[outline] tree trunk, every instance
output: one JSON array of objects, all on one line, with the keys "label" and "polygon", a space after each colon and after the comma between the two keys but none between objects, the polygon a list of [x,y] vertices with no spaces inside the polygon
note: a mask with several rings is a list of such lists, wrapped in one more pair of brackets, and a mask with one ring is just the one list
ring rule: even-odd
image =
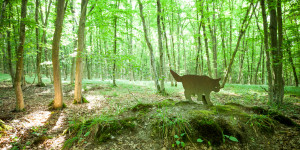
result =
[{"label": "tree trunk", "polygon": [[63,98],[61,78],[60,68],[59,59],[59,49],[61,36],[63,23],[64,17],[64,10],[65,0],[58,0],[56,8],[57,8],[57,15],[55,23],[55,30],[53,38],[52,49],[52,61],[53,69],[54,87],[54,94],[55,94],[53,106],[54,109],[61,109],[63,106]]},{"label": "tree trunk", "polygon": [[[75,11],[74,4],[75,4],[74,0],[72,0],[70,4],[72,15],[72,21],[73,19],[72,26],[72,30],[74,34],[75,32],[75,27],[77,24],[76,18],[75,15]],[[71,72],[70,83],[73,84],[74,84],[75,77],[76,61],[76,57],[73,55],[72,56],[72,61]],[[76,50],[77,44],[77,37],[73,37],[73,45],[74,43],[73,50],[74,50],[73,54],[78,53],[77,52],[77,48]]]},{"label": "tree trunk", "polygon": [[144,17],[143,12],[143,6],[140,0],[138,0],[139,5],[140,15],[143,25],[144,34],[147,45],[150,52],[151,62],[151,64],[154,76],[155,85],[158,93],[159,92],[161,91],[160,86],[158,81],[158,77],[156,69],[155,60],[154,54],[153,53],[153,49],[151,44],[148,38],[148,35],[146,26]]},{"label": "tree trunk", "polygon": [[[166,30],[164,21],[164,17],[163,16],[161,17],[163,29],[163,33],[166,47],[166,52],[168,60],[169,69],[171,69],[172,68],[170,55],[168,47],[168,39],[166,34]],[[169,76],[171,82],[171,86],[174,86],[173,77],[172,78],[170,73]]]},{"label": "tree trunk", "polygon": [[78,46],[76,60],[76,64],[75,83],[75,87],[74,102],[79,104],[83,102],[82,99],[82,92],[81,94],[82,88],[82,61],[84,48],[85,42],[85,27],[86,17],[87,5],[89,0],[82,0],[81,3],[81,12],[79,24],[78,33]]},{"label": "tree trunk", "polygon": [[41,55],[42,49],[40,48],[39,41],[39,23],[38,19],[39,20],[38,16],[39,12],[39,0],[36,0],[35,16],[36,26],[37,26],[36,29],[36,47],[37,51],[36,62],[36,72],[38,80],[37,86],[38,84],[38,86],[42,86],[44,85],[42,81],[41,74]]},{"label": "tree trunk", "polygon": [[251,3],[247,10],[246,15],[245,13],[245,17],[242,24],[241,28],[239,32],[238,40],[234,51],[231,58],[230,62],[227,69],[226,74],[223,80],[221,87],[225,87],[224,86],[228,78],[229,73],[231,72],[231,68],[234,61],[234,59],[239,47],[241,39],[243,36],[249,24],[253,14],[255,11],[257,4],[256,2],[256,5],[254,7],[252,12],[249,18],[248,19],[248,15],[252,7],[250,7],[254,5]]},{"label": "tree trunk", "polygon": [[[208,21],[208,26],[210,31],[212,40],[211,40],[212,42],[212,46],[213,58],[214,74],[216,79],[218,75],[217,72],[218,74],[217,67],[217,44],[216,35],[215,20],[215,13],[213,13],[213,29],[210,24],[211,24],[209,16],[207,19]],[[215,5],[214,7],[215,3],[214,5],[215,2],[213,2],[213,11],[215,11]],[[207,6],[207,12],[209,12],[208,5]]]},{"label": "tree trunk", "polygon": [[[14,76],[15,76],[12,65],[12,59],[13,59],[11,55],[11,41],[10,43],[11,38],[11,34],[10,30],[7,30],[7,45],[8,61],[9,72],[10,74],[12,83],[14,86]],[[10,22],[12,10],[11,9],[11,4],[9,4],[9,12],[8,16],[9,20],[9,28],[11,28],[11,22]]]},{"label": "tree trunk", "polygon": [[157,0],[157,21],[158,37],[158,43],[160,58],[160,87],[161,85],[160,93],[164,94],[165,93],[165,89],[164,84],[165,76],[164,67],[165,69],[164,62],[164,53],[162,43],[162,38],[161,25],[160,20],[161,22],[161,5],[160,0]]},{"label": "tree trunk", "polygon": [[[115,13],[114,20],[114,46],[113,51],[114,55],[113,62],[113,75],[112,73],[113,77],[113,86],[117,86],[116,83],[116,64],[117,48],[117,16]],[[118,9],[118,3],[117,1],[115,5],[116,9]]]},{"label": "tree trunk", "polygon": [[243,77],[243,73],[242,75],[243,70],[244,56],[246,51],[247,43],[246,41],[246,48],[245,45],[245,38],[243,39],[243,43],[242,54],[240,55],[240,59],[239,72],[237,82],[237,83],[241,84],[242,79]]},{"label": "tree trunk", "polygon": [[17,102],[16,103],[16,111],[22,111],[24,108],[24,103],[23,94],[21,86],[21,81],[23,70],[24,65],[23,64],[24,42],[25,44],[25,26],[24,19],[26,18],[27,4],[27,0],[22,0],[21,10],[21,14],[20,33],[20,38],[19,40],[20,44],[18,48],[17,55],[17,57],[16,72],[14,85],[16,97]]},{"label": "tree trunk", "polygon": [[270,102],[273,98],[273,81],[271,66],[271,62],[269,61],[271,61],[269,49],[268,34],[267,25],[268,27],[267,21],[265,5],[265,0],[261,0],[260,3],[262,10],[263,23],[264,33],[264,43],[266,55],[266,66],[268,77],[268,92],[269,100]]}]

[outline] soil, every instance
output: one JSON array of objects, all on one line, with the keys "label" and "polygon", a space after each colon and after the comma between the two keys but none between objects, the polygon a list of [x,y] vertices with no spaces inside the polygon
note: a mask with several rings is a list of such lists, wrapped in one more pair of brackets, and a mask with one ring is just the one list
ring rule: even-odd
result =
[{"label": "soil", "polygon": [[[131,116],[137,116],[137,111],[128,110],[139,103],[158,103],[170,99],[178,104],[185,100],[182,92],[173,94],[166,96],[157,95],[146,87],[141,86],[141,91],[130,91],[119,94],[117,90],[115,94],[107,94],[109,91],[116,90],[108,84],[102,85],[89,85],[84,88],[83,95],[90,102],[83,104],[73,104],[74,90],[74,86],[63,84],[64,102],[68,107],[62,110],[49,110],[48,105],[54,99],[54,92],[52,84],[45,87],[38,87],[33,85],[29,85],[23,88],[23,92],[26,110],[22,112],[14,112],[15,104],[15,95],[14,90],[9,82],[2,82],[0,85],[0,118],[7,125],[12,127],[11,129],[4,131],[0,135],[0,149],[12,149],[17,148],[22,149],[61,149],[64,143],[70,136],[68,132],[69,123],[75,119],[84,120],[106,114],[122,114],[118,117]],[[181,148],[169,146],[173,143],[166,143],[166,141],[155,135],[151,135],[151,122],[156,118],[146,117],[141,117],[136,123],[135,129],[126,131],[119,135],[112,135],[110,140],[101,144],[93,142],[93,140],[88,140],[81,144],[73,145],[71,149],[125,149],[129,150],[134,149],[152,149],[166,150],[169,149],[300,149],[300,132],[299,127],[291,127],[278,123],[275,128],[274,133],[258,134],[248,141],[243,143],[227,140],[222,144],[218,146],[212,146],[206,142],[200,144],[187,141],[185,147]],[[300,107],[299,103],[285,103],[285,108],[279,112],[290,118],[300,126]],[[204,108],[201,102],[196,102],[189,104],[184,104],[179,107],[169,107],[168,112],[173,112],[194,109]],[[213,103],[218,101],[225,104],[226,99],[241,99],[241,95],[232,95],[216,94],[212,100]],[[148,107],[149,116],[160,109],[157,107]],[[259,104],[259,100],[255,100],[252,104]],[[124,110],[124,114],[119,112]],[[140,93],[144,90],[146,92]],[[129,108],[125,110],[123,108]]]}]

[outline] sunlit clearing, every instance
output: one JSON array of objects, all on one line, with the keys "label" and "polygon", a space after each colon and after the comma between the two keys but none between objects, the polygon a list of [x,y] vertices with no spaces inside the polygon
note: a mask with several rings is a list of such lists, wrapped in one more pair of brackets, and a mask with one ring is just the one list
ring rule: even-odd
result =
[{"label": "sunlit clearing", "polygon": [[[50,116],[51,114],[51,112],[47,111],[36,111],[38,112],[34,112],[30,114],[26,115],[22,118],[21,119],[21,120],[25,120],[26,121],[22,122],[23,127],[28,128],[35,126],[43,126],[46,122]],[[12,120],[15,122],[19,122],[19,120]]]},{"label": "sunlit clearing", "polygon": [[88,104],[87,102],[88,109],[92,109],[101,107],[101,101],[106,99],[101,95],[87,95],[86,98],[89,102]]}]

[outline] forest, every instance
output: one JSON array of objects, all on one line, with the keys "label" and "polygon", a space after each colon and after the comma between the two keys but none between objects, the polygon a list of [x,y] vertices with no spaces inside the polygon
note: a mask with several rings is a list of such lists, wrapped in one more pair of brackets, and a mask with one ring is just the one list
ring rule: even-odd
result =
[{"label": "forest", "polygon": [[300,90],[299,86],[300,66],[300,5],[299,0],[120,0],[0,0],[0,149],[104,149],[138,149],[161,150],[185,149],[189,150],[208,149],[300,149]]}]

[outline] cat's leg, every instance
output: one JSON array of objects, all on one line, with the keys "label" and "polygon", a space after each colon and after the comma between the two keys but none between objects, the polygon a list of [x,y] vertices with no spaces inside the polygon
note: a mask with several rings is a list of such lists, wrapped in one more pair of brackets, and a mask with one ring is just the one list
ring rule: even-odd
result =
[{"label": "cat's leg", "polygon": [[202,101],[204,105],[207,105],[207,103],[205,99],[205,97],[203,97],[202,93],[198,93],[197,95],[197,99],[198,101]]},{"label": "cat's leg", "polygon": [[184,94],[186,99],[190,101],[192,101],[191,97],[191,93],[186,90],[185,89]]},{"label": "cat's leg", "polygon": [[213,105],[211,101],[210,100],[210,91],[209,93],[205,93],[206,104],[212,106]]}]

